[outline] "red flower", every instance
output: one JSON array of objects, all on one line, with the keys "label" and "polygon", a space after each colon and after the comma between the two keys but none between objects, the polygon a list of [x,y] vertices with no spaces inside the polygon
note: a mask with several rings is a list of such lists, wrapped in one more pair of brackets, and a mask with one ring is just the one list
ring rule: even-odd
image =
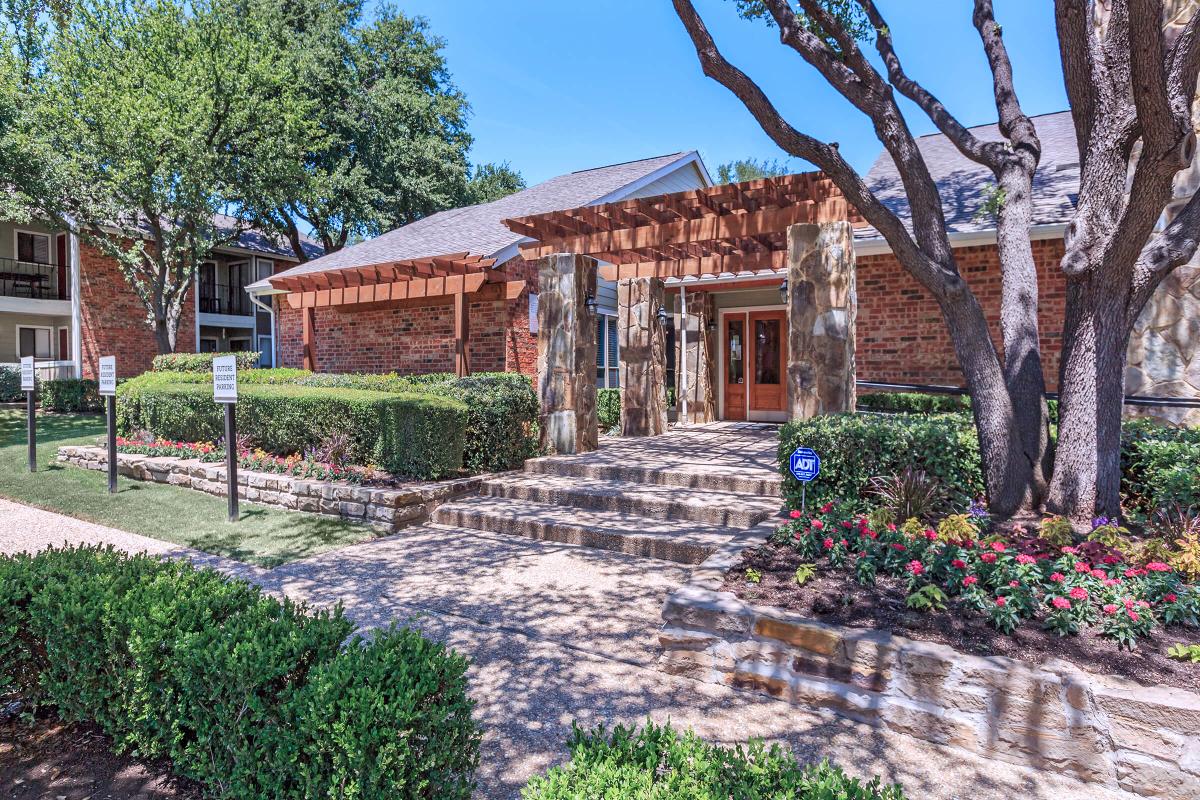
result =
[{"label": "red flower", "polygon": [[1137,569],[1131,568],[1124,571],[1124,576],[1128,578],[1140,577],[1146,575],[1147,573],[1145,569]]},{"label": "red flower", "polygon": [[973,575],[969,575],[963,578],[963,586],[966,587],[972,586],[978,582],[978,578]]},{"label": "red flower", "polygon": [[1140,616],[1133,610],[1128,611],[1128,616],[1131,621],[1136,622],[1140,621]]},{"label": "red flower", "polygon": [[1069,594],[1071,598],[1080,601],[1088,599],[1089,595],[1086,589],[1082,587],[1075,587],[1070,590]]},{"label": "red flower", "polygon": [[1075,571],[1078,573],[1091,573],[1091,567],[1088,563],[1084,562],[1077,562],[1074,566]]},{"label": "red flower", "polygon": [[1065,576],[1061,573],[1057,572],[1053,572],[1049,577],[1050,581],[1057,583],[1061,583],[1065,580]]},{"label": "red flower", "polygon": [[849,529],[853,527],[853,524],[848,520],[843,520],[840,525],[844,528]]},{"label": "red flower", "polygon": [[991,564],[996,562],[998,556],[993,552],[984,552],[980,557],[983,562]]},{"label": "red flower", "polygon": [[833,548],[834,543],[832,538],[827,537],[822,542],[824,549],[828,550]]},{"label": "red flower", "polygon": [[791,519],[797,519],[801,518],[802,514],[800,510],[791,510],[789,515]]},{"label": "red flower", "polygon": [[834,508],[834,504],[831,500],[824,505],[820,509],[820,513],[828,513]]},{"label": "red flower", "polygon": [[1116,613],[1119,607],[1112,603],[1106,604],[1101,608],[1105,614],[1110,616]]},{"label": "red flower", "polygon": [[889,532],[896,532],[897,530],[897,526],[893,523],[888,523],[887,528]]},{"label": "red flower", "polygon": [[907,566],[907,571],[911,573],[912,575],[917,576],[921,575],[924,571],[924,566],[919,560],[912,560]]},{"label": "red flower", "polygon": [[904,544],[898,543],[894,543],[890,546],[897,551],[902,552],[907,549]]},{"label": "red flower", "polygon": [[1171,567],[1166,563],[1155,561],[1156,562],[1151,562],[1145,565],[1145,570],[1156,572],[1166,572],[1171,571]]},{"label": "red flower", "polygon": [[1019,554],[1016,558],[1017,563],[1025,565],[1034,564],[1037,560],[1031,556],[1027,554]]},{"label": "red flower", "polygon": [[1168,603],[1173,603],[1177,601],[1177,595],[1173,593],[1169,593],[1163,596],[1163,600]]},{"label": "red flower", "polygon": [[1120,563],[1121,559],[1117,556],[1113,554],[1109,554],[1103,557],[1102,562],[1107,565],[1112,565]]},{"label": "red flower", "polygon": [[1003,542],[998,541],[991,543],[991,548],[994,552],[998,553],[1002,553],[1006,551],[1006,548]]},{"label": "red flower", "polygon": [[848,547],[848,542],[847,540],[843,538],[840,542],[841,546],[846,547]]},{"label": "red flower", "polygon": [[815,520],[812,522],[812,526],[814,529],[821,530],[824,528],[824,523],[820,520]]},{"label": "red flower", "polygon": [[1006,606],[1007,602],[1005,597],[1001,596],[996,598],[995,603],[998,606],[1002,607]]},{"label": "red flower", "polygon": [[1092,577],[1098,580],[1102,580],[1107,577],[1106,573],[1102,570],[1098,569],[1094,569],[1091,573]]},{"label": "red flower", "polygon": [[968,566],[963,560],[959,559],[955,559],[951,562],[951,566],[957,569],[964,569]]},{"label": "red flower", "polygon": [[1065,610],[1071,608],[1071,601],[1062,597],[1056,597],[1051,601],[1055,608]]},{"label": "red flower", "polygon": [[930,528],[927,528],[924,533],[925,538],[929,541],[936,541],[938,535],[936,531]]}]

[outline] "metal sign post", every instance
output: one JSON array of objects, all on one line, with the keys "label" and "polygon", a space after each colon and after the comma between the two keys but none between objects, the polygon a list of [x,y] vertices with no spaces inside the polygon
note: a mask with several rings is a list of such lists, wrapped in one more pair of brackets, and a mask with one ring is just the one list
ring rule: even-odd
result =
[{"label": "metal sign post", "polygon": [[809,448],[799,446],[790,456],[789,465],[791,473],[801,483],[802,491],[802,514],[806,514],[806,491],[807,483],[815,479],[820,474],[820,459],[816,452]]},{"label": "metal sign post", "polygon": [[106,356],[99,359],[98,383],[99,395],[105,399],[106,405],[106,424],[108,459],[108,490],[110,494],[117,493],[118,459],[116,439],[116,387],[117,377],[115,356]]},{"label": "metal sign post", "polygon": [[36,382],[34,360],[33,356],[21,357],[20,366],[21,390],[26,393],[27,405],[28,468],[31,473],[36,472],[37,467],[36,446],[36,402],[35,398]]},{"label": "metal sign post", "polygon": [[238,454],[237,449],[236,413],[237,391],[237,375],[236,356],[230,355],[213,358],[213,382],[214,400],[224,405],[225,417],[224,421],[227,476],[228,522],[236,522],[239,518],[239,507],[237,469]]}]

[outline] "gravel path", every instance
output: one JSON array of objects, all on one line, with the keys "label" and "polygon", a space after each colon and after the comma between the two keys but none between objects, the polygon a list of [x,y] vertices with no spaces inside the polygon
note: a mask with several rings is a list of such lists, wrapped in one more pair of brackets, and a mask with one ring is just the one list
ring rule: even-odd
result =
[{"label": "gravel path", "polygon": [[347,548],[267,571],[166,543],[0,500],[0,553],[33,550],[64,543],[104,543],[128,551],[181,557],[259,582],[266,589],[318,604],[344,603],[348,614],[365,627],[409,620],[472,657],[471,686],[485,733],[480,798],[516,798],[527,777],[565,758],[564,744],[574,719],[585,725],[635,723],[648,717],[692,728],[709,739],[734,744],[753,735],[790,744],[802,760],[832,759],[857,774],[902,782],[911,800],[999,800],[1020,795],[1025,800],[1129,800],[1134,796],[1068,780],[1049,767],[1039,772],[979,758],[767,698],[666,675],[652,668],[660,607],[667,590],[686,579],[686,567],[607,552],[496,535],[423,528]]}]

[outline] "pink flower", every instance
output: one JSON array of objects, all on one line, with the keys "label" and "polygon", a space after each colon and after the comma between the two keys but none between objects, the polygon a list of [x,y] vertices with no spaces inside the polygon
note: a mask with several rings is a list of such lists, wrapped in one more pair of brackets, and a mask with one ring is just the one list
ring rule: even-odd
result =
[{"label": "pink flower", "polygon": [[892,543],[892,548],[899,552],[906,551],[907,548],[903,544],[899,543]]},{"label": "pink flower", "polygon": [[824,505],[820,509],[820,513],[828,513],[834,508],[834,504],[831,500]]},{"label": "pink flower", "polygon": [[1110,578],[1103,581],[1105,587],[1110,587],[1116,586],[1121,584],[1121,580],[1114,578]]},{"label": "pink flower", "polygon": [[833,548],[834,542],[832,538],[826,537],[823,541],[823,545],[824,549],[828,550]]},{"label": "pink flower", "polygon": [[997,559],[997,555],[993,552],[984,552],[980,557],[983,562],[990,564],[995,563]]},{"label": "pink flower", "polygon": [[800,519],[802,515],[801,510],[791,510],[789,515],[791,519]]},{"label": "pink flower", "polygon": [[991,548],[994,552],[998,553],[1002,553],[1006,551],[1006,547],[1003,542],[996,541],[991,544]]},{"label": "pink flower", "polygon": [[921,575],[924,571],[924,566],[919,560],[912,560],[907,566],[907,571],[911,573],[912,575],[917,576]]},{"label": "pink flower", "polygon": [[1031,556],[1027,554],[1019,554],[1016,558],[1017,563],[1020,564],[1027,565],[1036,563],[1036,559]]},{"label": "pink flower", "polygon": [[1113,554],[1108,554],[1102,559],[1102,563],[1108,565],[1112,565],[1120,563],[1121,559],[1117,556]]},{"label": "pink flower", "polygon": [[1072,546],[1065,546],[1060,549],[1064,553],[1072,554],[1073,555],[1078,553],[1078,549]]},{"label": "pink flower", "polygon": [[820,520],[814,520],[812,523],[812,528],[819,530],[824,529],[824,522]]},{"label": "pink flower", "polygon": [[1094,569],[1091,573],[1092,577],[1098,580],[1103,580],[1107,577],[1106,573],[1102,570],[1098,569]]},{"label": "pink flower", "polygon": [[1007,602],[1005,597],[1001,596],[996,598],[995,603],[998,606],[1002,607],[1006,606]]},{"label": "pink flower", "polygon": [[1169,603],[1173,603],[1177,601],[1177,595],[1173,593],[1169,593],[1163,596],[1163,601]]},{"label": "pink flower", "polygon": [[963,578],[963,586],[966,587],[972,586],[978,582],[978,578],[973,575],[969,575]]},{"label": "pink flower", "polygon": [[951,562],[951,566],[956,569],[965,569],[967,566],[963,560],[959,559],[955,559]]},{"label": "pink flower", "polygon": [[1128,578],[1140,577],[1147,574],[1145,569],[1137,569],[1131,568],[1124,571],[1124,576]]},{"label": "pink flower", "polygon": [[853,527],[853,525],[850,521],[846,520],[845,520],[840,524],[844,528],[849,529]]},{"label": "pink flower", "polygon": [[1071,601],[1062,597],[1056,597],[1051,601],[1055,608],[1063,610],[1070,609],[1071,607]]},{"label": "pink flower", "polygon": [[1135,605],[1140,608],[1146,609],[1150,607],[1150,603],[1144,600],[1138,600]]},{"label": "pink flower", "polygon": [[848,542],[845,538],[841,539],[840,543],[842,547],[848,547]]},{"label": "pink flower", "polygon": [[1014,579],[1009,582],[1009,586],[1012,588],[1018,588],[1020,585],[1019,581]]},{"label": "pink flower", "polygon": [[1065,580],[1065,576],[1061,573],[1057,572],[1053,572],[1049,577],[1050,581],[1057,583],[1061,583]]},{"label": "pink flower", "polygon": [[938,537],[937,533],[934,529],[927,528],[924,533],[925,538],[929,541],[936,541]]},{"label": "pink flower", "polygon": [[889,532],[896,532],[897,530],[897,526],[893,523],[888,523],[887,528]]},{"label": "pink flower", "polygon": [[1171,571],[1171,567],[1166,563],[1154,561],[1146,564],[1145,569],[1149,571],[1158,572],[1166,572]]},{"label": "pink flower", "polygon": [[1119,607],[1112,603],[1106,604],[1101,608],[1105,614],[1110,616],[1116,613]]},{"label": "pink flower", "polygon": [[1074,570],[1078,573],[1091,573],[1091,567],[1088,563],[1084,562],[1077,562],[1074,566]]},{"label": "pink flower", "polygon": [[1088,599],[1089,595],[1086,589],[1082,587],[1074,587],[1069,591],[1069,596],[1073,599],[1080,601]]},{"label": "pink flower", "polygon": [[1136,622],[1140,621],[1140,616],[1133,610],[1128,611],[1128,616],[1131,621]]}]

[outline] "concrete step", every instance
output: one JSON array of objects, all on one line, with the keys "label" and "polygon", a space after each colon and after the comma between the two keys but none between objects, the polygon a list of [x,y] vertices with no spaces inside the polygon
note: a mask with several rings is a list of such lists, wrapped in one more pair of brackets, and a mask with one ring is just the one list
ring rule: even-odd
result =
[{"label": "concrete step", "polygon": [[689,521],[681,522],[647,518],[613,511],[589,510],[501,497],[477,496],[441,505],[434,511],[433,522],[439,526],[471,529],[607,550],[684,564],[699,564],[717,548],[740,531],[732,528]]},{"label": "concrete step", "polygon": [[782,497],[783,478],[779,473],[754,467],[731,469],[725,465],[709,466],[694,464],[686,468],[639,465],[636,458],[623,462],[618,459],[601,460],[591,453],[578,456],[557,456],[532,459],[526,462],[524,470],[528,473],[628,482],[770,497]]},{"label": "concrete step", "polygon": [[612,512],[658,520],[687,521],[737,528],[748,528],[779,512],[781,507],[780,499],[745,494],[630,482],[533,473],[511,473],[484,480],[480,490],[481,495],[553,505]]}]

